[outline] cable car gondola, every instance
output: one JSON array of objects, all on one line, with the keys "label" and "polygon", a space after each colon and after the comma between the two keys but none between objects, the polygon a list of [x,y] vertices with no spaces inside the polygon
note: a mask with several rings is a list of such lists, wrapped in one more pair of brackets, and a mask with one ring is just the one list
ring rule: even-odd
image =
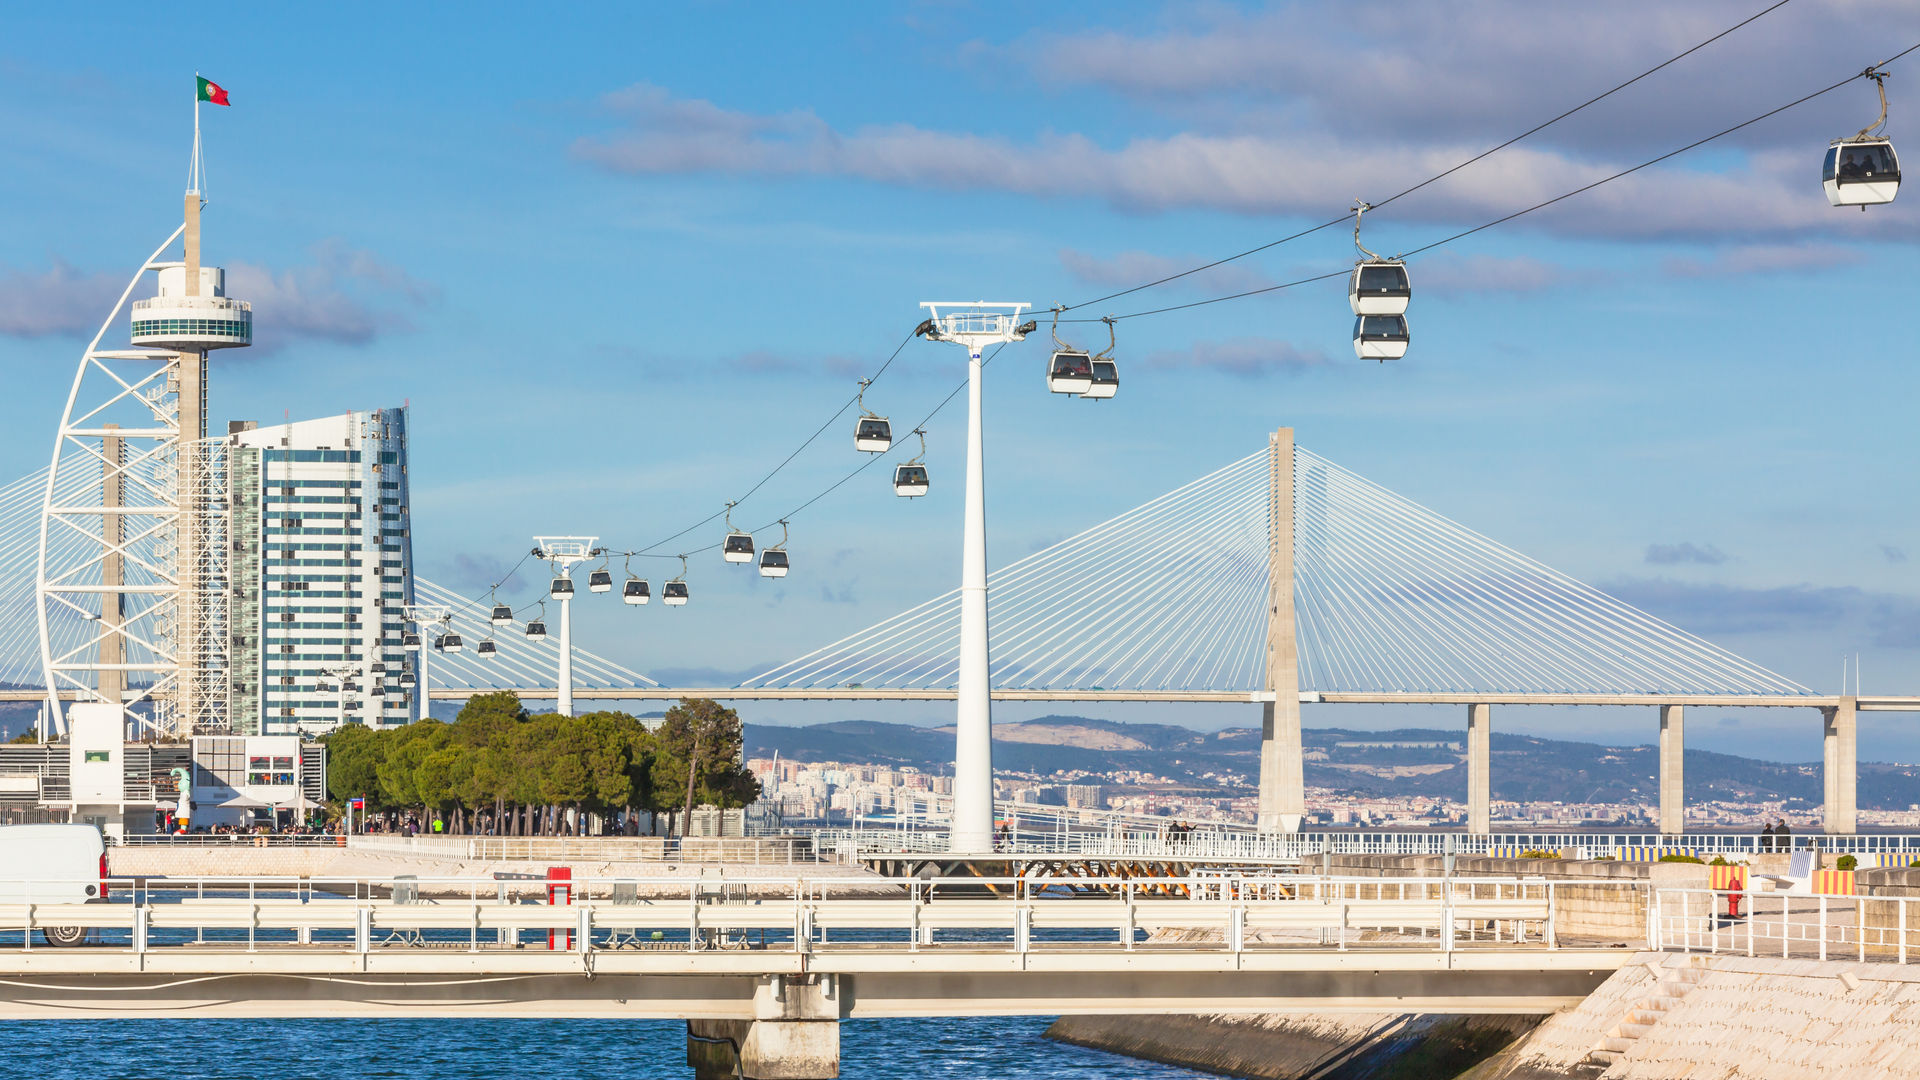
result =
[{"label": "cable car gondola", "polygon": [[610,571],[604,568],[590,571],[588,586],[590,591],[594,593],[605,593],[610,591],[612,586],[612,580]]},{"label": "cable car gondola", "polygon": [[1881,111],[1876,121],[1849,138],[1837,139],[1830,144],[1823,163],[1823,188],[1831,206],[1862,206],[1884,204],[1894,201],[1899,187],[1900,173],[1897,155],[1890,140],[1874,136],[1875,131],[1884,127],[1887,117],[1887,102],[1884,87],[1885,73],[1869,68],[1864,76],[1875,81],[1880,97]]},{"label": "cable car gondola", "polygon": [[914,433],[920,437],[921,452],[910,461],[896,466],[893,478],[893,487],[897,496],[912,498],[926,495],[929,488],[928,472],[923,463],[926,451],[924,429],[916,429]]},{"label": "cable car gondola", "polygon": [[1354,208],[1355,219],[1353,241],[1355,247],[1362,257],[1356,264],[1349,280],[1349,296],[1351,313],[1357,316],[1389,316],[1402,315],[1407,311],[1411,296],[1410,281],[1404,259],[1382,257],[1362,244],[1360,238],[1362,220],[1365,212],[1374,207],[1363,201],[1357,201]]},{"label": "cable car gondola", "polygon": [[419,651],[422,647],[422,637],[417,633],[409,632],[403,634],[402,639],[403,648],[409,651]]},{"label": "cable car gondola", "polygon": [[383,685],[376,683],[369,689],[369,695],[375,697],[384,697],[385,690]]},{"label": "cable car gondola", "polygon": [[650,598],[649,584],[645,579],[629,578],[623,585],[623,601],[629,605],[644,605],[648,603]]},{"label": "cable car gondola", "polygon": [[476,647],[476,654],[480,656],[488,656],[497,654],[497,647],[495,642],[490,637],[479,642]]},{"label": "cable car gondola", "polygon": [[755,551],[752,534],[744,532],[736,531],[731,523],[730,512],[735,503],[729,502],[727,506],[726,526],[728,530],[723,545],[723,558],[729,563],[747,563],[753,561]]},{"label": "cable car gondola", "polygon": [[882,453],[890,449],[892,441],[889,420],[866,409],[864,405],[864,391],[872,380],[861,379],[855,403],[862,413],[856,427],[855,444],[857,450],[872,453]]},{"label": "cable car gondola", "polygon": [[1411,337],[1405,316],[1367,315],[1355,317],[1353,340],[1356,356],[1361,359],[1372,358],[1380,360],[1401,358],[1405,355]]},{"label": "cable car gondola", "polygon": [[1049,364],[1047,384],[1050,391],[1057,394],[1084,394],[1092,385],[1092,367],[1091,358],[1088,353],[1072,350],[1062,350],[1053,353]]},{"label": "cable car gondola", "polygon": [[525,636],[530,639],[544,639],[548,634],[542,617],[537,617],[527,623],[525,629]]},{"label": "cable car gondola", "polygon": [[688,587],[684,579],[687,565],[686,556],[681,554],[682,571],[680,576],[663,583],[662,598],[663,604],[667,606],[683,606],[687,604],[689,597]]},{"label": "cable car gondola", "polygon": [[575,593],[575,586],[571,579],[565,576],[557,576],[550,582],[550,596],[557,600],[570,600]]},{"label": "cable car gondola", "polygon": [[436,642],[436,647],[444,652],[453,653],[463,651],[464,645],[461,635],[449,631]]},{"label": "cable car gondola", "polygon": [[408,670],[401,673],[398,681],[400,686],[404,688],[415,686],[417,680],[412,671]]},{"label": "cable car gondola", "polygon": [[780,543],[768,547],[760,554],[759,571],[762,577],[782,578],[788,575],[790,563],[785,547],[788,537],[788,523],[783,518],[780,522],[784,533]]},{"label": "cable car gondola", "polygon": [[1114,337],[1113,319],[1109,317],[1102,320],[1107,324],[1110,336],[1109,348],[1090,358],[1090,380],[1088,389],[1081,394],[1083,398],[1101,400],[1113,398],[1117,394],[1118,384],[1117,364],[1112,357],[1116,344]]},{"label": "cable car gondola", "polygon": [[1096,400],[1113,398],[1117,393],[1118,384],[1117,367],[1114,361],[1094,359],[1091,364],[1091,378],[1089,389],[1083,393],[1082,397]]},{"label": "cable car gondola", "polygon": [[1047,382],[1049,390],[1054,393],[1078,395],[1083,394],[1090,388],[1092,379],[1091,356],[1087,353],[1063,342],[1058,338],[1057,331],[1059,308],[1054,308],[1052,329],[1050,330],[1056,350],[1051,354],[1047,371]]},{"label": "cable car gondola", "polygon": [[508,605],[495,604],[491,610],[490,620],[493,625],[500,626],[508,625],[513,621],[512,610]]}]

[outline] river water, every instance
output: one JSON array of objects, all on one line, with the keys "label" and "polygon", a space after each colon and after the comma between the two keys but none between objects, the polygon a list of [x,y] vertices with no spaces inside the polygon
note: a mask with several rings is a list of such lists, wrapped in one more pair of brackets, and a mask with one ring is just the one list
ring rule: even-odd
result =
[{"label": "river water", "polygon": [[[496,1021],[458,1020],[322,1020],[262,1021],[193,1020],[33,1021],[0,1026],[0,1072],[9,1080],[310,1080],[468,1080],[690,1080],[693,1071],[685,1064],[685,1025],[677,1021]],[[1061,1044],[1042,1037],[1048,1018],[851,1020],[842,1025],[842,1077],[852,1080],[1096,1080],[1197,1080],[1205,1074]]]}]

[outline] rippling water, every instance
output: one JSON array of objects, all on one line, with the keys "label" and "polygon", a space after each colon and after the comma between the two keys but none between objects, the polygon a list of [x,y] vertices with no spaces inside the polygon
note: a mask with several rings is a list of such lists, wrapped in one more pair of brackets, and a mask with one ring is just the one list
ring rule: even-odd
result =
[{"label": "rippling water", "polygon": [[[675,1021],[298,1020],[294,1021],[150,1020],[146,1021],[37,1021],[0,1025],[0,1070],[7,1078],[113,1080],[275,1080],[408,1078],[412,1080],[541,1080],[690,1080],[693,1071],[685,1064],[685,1024]],[[842,1026],[842,1076],[850,1080],[1000,1080],[1005,1077],[1044,1080],[1189,1080],[1205,1074],[1056,1043],[1043,1037],[1047,1018],[977,1018],[847,1021]]]}]

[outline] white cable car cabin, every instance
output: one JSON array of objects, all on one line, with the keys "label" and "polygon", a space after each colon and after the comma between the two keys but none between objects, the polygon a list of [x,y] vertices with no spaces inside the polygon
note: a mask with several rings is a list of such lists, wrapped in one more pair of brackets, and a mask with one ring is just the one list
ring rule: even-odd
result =
[{"label": "white cable car cabin", "polygon": [[555,599],[571,599],[575,593],[575,586],[571,579],[567,577],[561,576],[553,578],[550,584],[550,596]]},{"label": "white cable car cabin", "polygon": [[385,693],[384,686],[376,682],[369,690],[370,696],[377,697],[384,697]]},{"label": "white cable car cabin", "polygon": [[453,653],[462,651],[464,647],[463,639],[459,634],[449,632],[441,637],[436,643],[436,647],[444,652]]},{"label": "white cable car cabin", "polygon": [[487,656],[497,654],[497,647],[495,642],[490,637],[479,642],[476,647],[476,654],[480,656]]},{"label": "white cable car cabin", "polygon": [[416,678],[411,670],[400,673],[398,682],[401,687],[413,687],[416,683]]},{"label": "white cable car cabin", "polygon": [[892,444],[890,423],[886,418],[872,417],[862,417],[857,423],[855,445],[857,450],[872,453],[880,453],[889,450]]},{"label": "white cable car cabin", "polygon": [[508,625],[513,621],[511,608],[506,605],[495,605],[491,610],[490,620],[493,625],[500,626]]},{"label": "white cable car cabin", "polygon": [[623,602],[629,605],[644,605],[648,603],[650,598],[649,584],[644,579],[630,578],[623,585]]},{"label": "white cable car cabin", "polygon": [[411,651],[419,651],[422,647],[422,637],[417,633],[404,633],[402,639],[402,644],[405,649]]},{"label": "white cable car cabin", "polygon": [[893,487],[897,496],[906,497],[917,497],[927,495],[929,488],[928,472],[924,465],[908,464],[896,465],[893,480]]},{"label": "white cable car cabin", "polygon": [[1410,282],[1404,261],[1379,259],[1357,262],[1350,279],[1349,295],[1351,312],[1357,316],[1374,315],[1403,315],[1409,307],[1411,293]]},{"label": "white cable car cabin", "polygon": [[612,581],[610,570],[598,569],[590,572],[588,586],[590,591],[594,593],[605,593],[611,591]]},{"label": "white cable car cabin", "polygon": [[547,637],[547,632],[543,619],[537,618],[527,622],[525,629],[525,636],[530,639],[543,639]]},{"label": "white cable car cabin", "polygon": [[774,547],[761,552],[759,567],[760,576],[770,578],[782,578],[788,575],[789,567],[788,553],[780,548]]},{"label": "white cable car cabin", "polygon": [[1061,394],[1085,394],[1092,384],[1092,363],[1088,353],[1063,349],[1052,354],[1048,370],[1048,387],[1051,392]]},{"label": "white cable car cabin", "polygon": [[683,606],[688,603],[689,595],[687,585],[684,581],[675,580],[663,583],[662,601],[665,606]]},{"label": "white cable car cabin", "polygon": [[1362,315],[1355,318],[1353,341],[1356,355],[1360,359],[1372,358],[1380,360],[1402,358],[1405,354],[1411,339],[1406,319],[1400,315]]},{"label": "white cable car cabin", "polygon": [[1823,166],[1823,188],[1831,206],[1860,206],[1885,204],[1894,201],[1899,187],[1900,173],[1898,159],[1891,142],[1884,139],[1843,139],[1834,141],[1828,149]]},{"label": "white cable car cabin", "polygon": [[723,548],[723,556],[726,561],[732,563],[747,563],[753,561],[755,551],[752,536],[748,533],[727,533]]},{"label": "white cable car cabin", "polygon": [[1096,359],[1091,361],[1091,377],[1089,387],[1081,396],[1090,399],[1109,399],[1116,396],[1119,383],[1116,363],[1111,360]]}]

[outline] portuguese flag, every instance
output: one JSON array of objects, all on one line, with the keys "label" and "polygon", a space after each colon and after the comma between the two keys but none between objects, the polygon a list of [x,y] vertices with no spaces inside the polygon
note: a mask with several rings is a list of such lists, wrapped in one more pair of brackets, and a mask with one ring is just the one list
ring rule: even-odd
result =
[{"label": "portuguese flag", "polygon": [[207,78],[197,76],[197,100],[221,106],[231,106],[227,90]]}]

